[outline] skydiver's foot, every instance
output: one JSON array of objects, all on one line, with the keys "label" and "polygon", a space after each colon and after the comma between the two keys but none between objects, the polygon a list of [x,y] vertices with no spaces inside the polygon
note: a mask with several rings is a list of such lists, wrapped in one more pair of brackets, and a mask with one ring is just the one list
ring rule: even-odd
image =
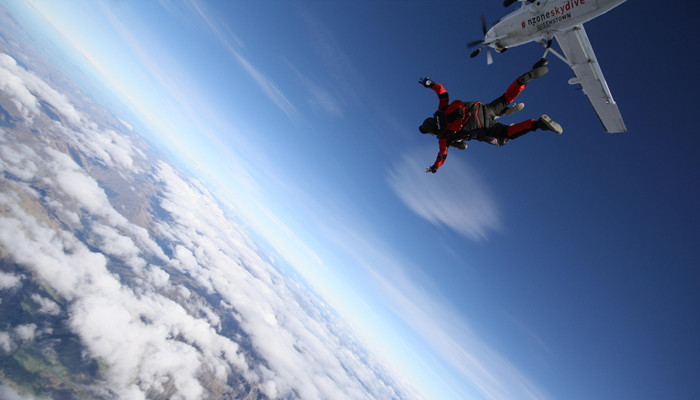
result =
[{"label": "skydiver's foot", "polygon": [[497,119],[502,116],[509,116],[515,113],[516,112],[521,111],[524,107],[524,103],[517,103],[510,107],[507,107],[500,112],[499,114],[494,117],[494,119]]},{"label": "skydiver's foot", "polygon": [[548,68],[545,66],[539,66],[524,74],[518,78],[518,82],[522,85],[526,84],[533,79],[537,79],[543,76],[548,72]]},{"label": "skydiver's foot", "polygon": [[558,134],[563,134],[563,129],[561,125],[552,120],[548,115],[544,114],[540,118],[535,124],[537,129],[547,130],[552,131]]},{"label": "skydiver's foot", "polygon": [[517,103],[511,107],[507,108],[503,114],[505,116],[509,116],[515,113],[516,112],[521,111],[524,107],[524,103]]},{"label": "skydiver's foot", "polygon": [[533,69],[538,69],[536,68],[547,66],[549,61],[545,58],[543,58],[533,65]]}]

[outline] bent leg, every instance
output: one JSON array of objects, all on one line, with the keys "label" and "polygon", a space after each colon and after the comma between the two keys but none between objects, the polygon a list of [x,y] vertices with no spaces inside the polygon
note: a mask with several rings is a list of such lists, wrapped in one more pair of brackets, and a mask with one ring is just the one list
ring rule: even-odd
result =
[{"label": "bent leg", "polygon": [[527,83],[533,79],[539,78],[543,76],[548,72],[547,66],[547,60],[543,59],[534,65],[532,70],[518,77],[508,88],[503,96],[508,105],[524,90]]},{"label": "bent leg", "polygon": [[513,102],[516,97],[520,94],[525,87],[525,85],[519,83],[517,79],[507,88],[505,93],[494,100],[490,103],[485,106],[492,111],[494,115],[500,115],[504,112],[508,105]]},{"label": "bent leg", "polygon": [[519,82],[519,79],[516,79],[508,88],[503,96],[509,105],[514,100],[524,89],[526,85]]},{"label": "bent leg", "polygon": [[563,131],[561,125],[552,120],[547,114],[541,116],[539,120],[532,119],[511,125],[507,127],[507,137],[510,139],[515,139],[528,133],[539,129],[552,131],[560,135]]}]

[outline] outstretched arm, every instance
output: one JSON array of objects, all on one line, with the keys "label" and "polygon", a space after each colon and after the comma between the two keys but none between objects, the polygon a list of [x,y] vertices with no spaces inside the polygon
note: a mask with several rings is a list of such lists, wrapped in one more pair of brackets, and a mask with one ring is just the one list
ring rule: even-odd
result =
[{"label": "outstretched arm", "polygon": [[426,169],[426,172],[430,172],[434,173],[438,171],[436,170],[441,167],[444,163],[447,156],[448,146],[446,139],[439,139],[439,152],[434,164]]}]

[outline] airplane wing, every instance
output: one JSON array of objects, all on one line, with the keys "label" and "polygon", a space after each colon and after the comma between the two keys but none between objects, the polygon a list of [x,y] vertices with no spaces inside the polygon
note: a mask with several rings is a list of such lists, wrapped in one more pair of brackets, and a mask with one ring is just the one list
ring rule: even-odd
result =
[{"label": "airplane wing", "polygon": [[576,77],[569,80],[570,84],[580,84],[607,132],[623,132],[627,130],[617,105],[613,99],[585,31],[582,25],[578,25],[569,30],[557,33],[555,37]]}]

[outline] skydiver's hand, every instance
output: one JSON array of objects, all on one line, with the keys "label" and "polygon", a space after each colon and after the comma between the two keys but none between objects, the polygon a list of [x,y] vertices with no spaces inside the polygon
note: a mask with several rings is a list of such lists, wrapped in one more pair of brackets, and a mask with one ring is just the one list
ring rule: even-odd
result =
[{"label": "skydiver's hand", "polygon": [[434,84],[434,83],[430,78],[426,77],[425,78],[421,78],[419,81],[420,84],[427,88],[431,88]]},{"label": "skydiver's hand", "polygon": [[437,171],[437,166],[436,168],[433,164],[433,166],[431,166],[426,169],[426,173],[430,172],[432,173],[436,173]]}]

